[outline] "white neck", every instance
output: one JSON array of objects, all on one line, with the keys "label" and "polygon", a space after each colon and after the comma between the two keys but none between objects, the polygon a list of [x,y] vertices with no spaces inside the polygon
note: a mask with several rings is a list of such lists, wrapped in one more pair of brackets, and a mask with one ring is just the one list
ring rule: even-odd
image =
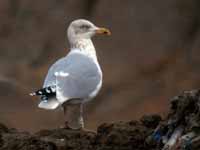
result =
[{"label": "white neck", "polygon": [[91,39],[78,39],[80,40],[75,41],[77,42],[71,43],[71,50],[78,49],[86,54],[87,56],[97,59],[95,48]]}]

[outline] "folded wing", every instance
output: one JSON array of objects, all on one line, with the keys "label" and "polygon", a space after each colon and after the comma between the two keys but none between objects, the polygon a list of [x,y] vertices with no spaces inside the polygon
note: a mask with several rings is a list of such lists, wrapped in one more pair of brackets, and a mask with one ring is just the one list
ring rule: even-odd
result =
[{"label": "folded wing", "polygon": [[70,99],[78,98],[79,99],[83,99],[88,98],[89,95],[94,91],[101,80],[101,72],[99,67],[97,63],[91,58],[85,55],[79,51],[72,51],[65,57],[59,60],[54,64],[52,66],[49,70],[44,83],[43,87],[47,87],[49,86],[56,85],[56,97],[57,101],[61,104],[66,101]]}]

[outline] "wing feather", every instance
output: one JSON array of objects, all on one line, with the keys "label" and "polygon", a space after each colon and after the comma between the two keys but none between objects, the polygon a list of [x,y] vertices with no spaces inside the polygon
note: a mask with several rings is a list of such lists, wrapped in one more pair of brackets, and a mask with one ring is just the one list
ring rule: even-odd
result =
[{"label": "wing feather", "polygon": [[102,76],[100,68],[93,58],[91,58],[80,52],[72,51],[65,57],[59,60],[54,64],[52,66],[49,70],[43,86],[44,87],[50,86],[52,85],[56,85],[56,96],[59,102],[62,103],[68,99],[77,98],[83,99],[88,97],[90,93],[92,93],[101,81]]}]

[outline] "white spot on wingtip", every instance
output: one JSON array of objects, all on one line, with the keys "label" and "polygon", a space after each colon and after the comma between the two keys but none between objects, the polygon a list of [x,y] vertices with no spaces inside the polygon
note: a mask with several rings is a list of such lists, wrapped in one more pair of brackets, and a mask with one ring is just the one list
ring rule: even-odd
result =
[{"label": "white spot on wingtip", "polygon": [[55,76],[58,76],[60,74],[57,72],[55,72]]},{"label": "white spot on wingtip", "polygon": [[52,92],[48,89],[46,89],[46,92],[48,93]]},{"label": "white spot on wingtip", "polygon": [[30,96],[35,96],[37,94],[33,93],[29,93]]},{"label": "white spot on wingtip", "polygon": [[66,77],[70,74],[68,73],[60,72],[60,76],[65,77]]},{"label": "white spot on wingtip", "polygon": [[52,90],[51,88],[52,92],[56,92],[56,88],[52,88]]},{"label": "white spot on wingtip", "polygon": [[69,73],[67,73],[60,71],[62,72],[55,72],[55,76],[58,76],[65,77],[69,76]]}]

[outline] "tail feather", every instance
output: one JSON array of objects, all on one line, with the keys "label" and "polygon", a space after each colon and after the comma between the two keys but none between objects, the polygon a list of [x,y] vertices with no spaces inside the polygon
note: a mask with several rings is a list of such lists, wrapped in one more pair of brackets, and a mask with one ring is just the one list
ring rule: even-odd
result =
[{"label": "tail feather", "polygon": [[50,99],[47,101],[41,101],[38,106],[40,108],[46,109],[49,110],[55,109],[61,104],[55,99]]}]

